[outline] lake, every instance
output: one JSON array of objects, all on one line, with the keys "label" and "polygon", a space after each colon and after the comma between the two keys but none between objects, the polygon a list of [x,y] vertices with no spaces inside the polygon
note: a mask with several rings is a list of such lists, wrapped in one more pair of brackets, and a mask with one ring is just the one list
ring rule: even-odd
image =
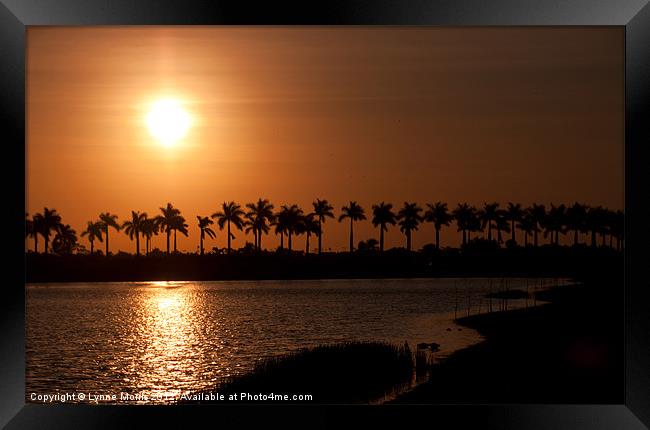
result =
[{"label": "lake", "polygon": [[[488,311],[489,300],[485,295],[503,288],[528,290],[549,286],[554,279],[395,279],[365,280],[253,281],[83,283],[61,284],[29,284],[26,288],[26,384],[27,402],[31,393],[84,392],[145,394],[149,396],[176,396],[182,393],[213,388],[225,377],[249,371],[258,359],[320,344],[354,340],[378,340],[401,344],[407,340],[412,347],[419,342],[436,342],[441,344],[440,357],[481,340],[477,332],[453,325],[452,317]],[[509,309],[533,304],[532,299],[508,300]],[[502,301],[492,299],[493,310],[498,310]]]}]

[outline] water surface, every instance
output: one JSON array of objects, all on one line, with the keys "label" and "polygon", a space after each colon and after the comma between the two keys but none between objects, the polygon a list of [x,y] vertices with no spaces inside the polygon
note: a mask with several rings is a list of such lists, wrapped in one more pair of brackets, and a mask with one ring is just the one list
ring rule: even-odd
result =
[{"label": "water surface", "polygon": [[[459,331],[449,318],[487,311],[489,301],[484,295],[505,287],[506,281],[481,279],[390,279],[382,280],[158,282],[31,284],[26,287],[26,389],[29,400],[29,393],[84,392],[101,392],[176,396],[182,393],[213,388],[225,377],[249,371],[258,359],[320,344],[354,340],[377,340],[400,343],[436,342],[442,344],[442,355],[481,339],[473,330]],[[531,290],[553,282],[546,280],[507,279],[507,287]],[[509,307],[525,306],[524,300],[510,300]],[[493,300],[493,309],[498,310],[499,300]]]}]

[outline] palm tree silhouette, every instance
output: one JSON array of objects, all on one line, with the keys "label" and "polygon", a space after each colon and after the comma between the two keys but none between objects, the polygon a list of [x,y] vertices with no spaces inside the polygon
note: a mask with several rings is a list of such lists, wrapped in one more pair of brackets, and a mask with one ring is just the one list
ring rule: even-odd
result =
[{"label": "palm tree silhouette", "polygon": [[349,205],[341,208],[342,213],[337,220],[340,222],[347,218],[351,219],[350,220],[350,227],[349,250],[351,254],[354,251],[353,232],[353,222],[366,219],[363,208],[355,201],[350,201]]},{"label": "palm tree silhouette", "polygon": [[215,212],[212,216],[212,218],[216,218],[220,230],[223,230],[224,226],[227,225],[227,233],[228,237],[227,242],[227,251],[229,255],[231,251],[231,239],[235,237],[231,232],[231,224],[241,231],[244,223],[243,216],[245,215],[240,206],[233,201],[222,203],[222,211]]},{"label": "palm tree silhouette", "polygon": [[173,207],[172,203],[167,203],[167,207],[160,207],[160,211],[162,212],[162,217],[159,222],[161,229],[165,231],[166,235],[166,249],[168,256],[170,253],[170,239],[171,231],[176,229],[179,221],[177,217],[180,215],[180,211]]},{"label": "palm tree silhouette", "polygon": [[140,254],[139,241],[139,237],[142,232],[142,228],[147,218],[147,214],[134,211],[131,212],[132,218],[126,221],[122,224],[122,228],[132,241],[135,236],[136,246],[136,255],[139,256]]},{"label": "palm tree silhouette", "polygon": [[93,255],[94,251],[94,241],[96,240],[103,241],[102,234],[103,229],[104,231],[104,224],[100,221],[88,221],[86,228],[83,232],[82,230],[81,236],[87,236],[90,243],[90,254]]},{"label": "palm tree silhouette", "polygon": [[422,208],[418,207],[416,202],[412,203],[404,202],[404,204],[397,214],[398,224],[400,227],[400,231],[404,233],[406,237],[406,247],[407,251],[411,251],[412,231],[417,231],[419,224],[423,219],[419,213],[422,212]]},{"label": "palm tree silhouette", "polygon": [[174,232],[174,253],[177,253],[177,232],[180,232],[187,237],[188,235],[188,224],[186,224],[184,216],[178,215],[174,217],[171,228]]},{"label": "palm tree silhouette", "polygon": [[286,211],[282,209],[275,214],[274,215],[274,219],[272,223],[274,227],[274,233],[280,235],[280,250],[284,250],[284,236],[287,232]]},{"label": "palm tree silhouette", "polygon": [[309,255],[309,250],[310,238],[311,234],[318,235],[319,231],[319,224],[314,213],[309,213],[301,218],[301,219],[297,226],[297,234],[306,234],[306,245],[305,251],[306,255]]},{"label": "palm tree silhouette", "polygon": [[246,217],[249,221],[249,231],[252,230],[255,240],[255,247],[258,251],[262,249],[262,235],[268,233],[269,229],[267,222],[272,223],[275,216],[273,212],[274,205],[270,203],[268,199],[264,199],[260,198],[256,203],[249,203],[245,206],[250,210],[246,213]]},{"label": "palm tree silhouette", "polygon": [[546,220],[546,215],[547,217],[545,206],[542,204],[538,204],[534,203],[529,210],[530,213],[535,223],[535,227],[533,231],[534,237],[534,246],[538,248],[538,234],[544,224]]},{"label": "palm tree silhouette", "polygon": [[471,240],[471,233],[478,232],[483,232],[481,217],[479,212],[476,208],[472,207],[469,219],[468,226],[468,240]]},{"label": "palm tree silhouette", "polygon": [[71,254],[73,250],[77,244],[77,240],[76,231],[72,229],[69,224],[64,224],[66,225],[61,225],[58,232],[54,238],[52,244],[53,251],[59,254]]},{"label": "palm tree silhouette", "polygon": [[510,224],[507,218],[506,210],[497,210],[497,215],[495,221],[495,226],[497,230],[497,243],[499,247],[503,241],[502,236],[502,232],[509,233],[511,229],[510,228]]},{"label": "palm tree silhouette", "polygon": [[281,208],[280,213],[284,224],[288,239],[288,250],[290,254],[292,250],[292,235],[298,232],[303,215],[303,211],[295,204],[290,206],[284,205]]},{"label": "palm tree silhouette", "polygon": [[206,233],[210,238],[214,238],[216,235],[215,233],[209,226],[213,224],[213,221],[209,217],[205,217],[197,216],[198,222],[198,226],[200,230],[200,255],[204,255],[204,240]]},{"label": "palm tree silhouette", "polygon": [[566,226],[567,230],[573,230],[574,236],[573,245],[575,246],[579,244],[579,232],[583,232],[587,231],[587,208],[583,205],[576,202],[573,206],[569,207],[566,212]]},{"label": "palm tree silhouette", "polygon": [[511,237],[513,244],[516,244],[516,227],[517,229],[516,223],[520,221],[523,215],[523,212],[521,204],[509,202],[506,211],[505,216],[506,214],[506,218],[510,223],[512,236]]},{"label": "palm tree silhouette", "polygon": [[493,224],[497,219],[498,217],[499,203],[493,202],[495,203],[484,203],[484,207],[479,213],[483,228],[487,227],[488,231],[488,235],[487,237],[488,241],[492,241],[492,232]]},{"label": "palm tree silhouette", "polygon": [[145,246],[145,255],[148,256],[150,252],[150,243],[153,236],[158,234],[159,230],[163,217],[159,216],[152,218],[148,218],[146,214],[144,214],[145,216],[141,223],[140,230],[142,236],[146,239]]},{"label": "palm tree silhouette", "polygon": [[517,227],[525,234],[524,239],[524,246],[527,247],[528,245],[528,239],[530,235],[537,232],[537,227],[535,218],[532,213],[530,209],[527,209],[519,221]]},{"label": "palm tree silhouette", "polygon": [[440,231],[442,226],[449,226],[453,218],[448,210],[447,203],[437,202],[434,204],[427,203],[428,210],[425,212],[424,217],[425,221],[433,223],[435,231],[436,249],[440,250]]},{"label": "palm tree silhouette", "polygon": [[33,216],[31,220],[27,219],[26,222],[26,234],[34,238],[34,252],[38,254],[38,238],[39,234],[43,235],[44,226],[43,219],[42,215],[37,213]]},{"label": "palm tree silhouette", "polygon": [[109,254],[109,227],[113,227],[116,231],[120,231],[120,227],[117,221],[118,216],[108,213],[110,212],[106,212],[99,215],[100,220],[103,224],[106,241],[105,245],[106,247],[106,256],[110,255]]},{"label": "palm tree silhouette", "polygon": [[56,209],[49,209],[45,207],[42,216],[42,227],[40,233],[44,237],[45,247],[45,254],[48,254],[48,249],[49,239],[51,232],[58,232],[61,225],[61,216],[56,213]]},{"label": "palm tree silhouette", "polygon": [[544,236],[551,235],[551,243],[557,246],[559,245],[559,235],[560,233],[564,234],[565,230],[566,206],[562,204],[556,207],[552,203],[551,206],[546,217]]},{"label": "palm tree silhouette", "polygon": [[384,232],[388,230],[388,225],[396,225],[396,214],[392,211],[393,205],[382,201],[381,203],[372,206],[373,214],[372,223],[374,227],[380,227],[380,233],[379,246],[380,252],[384,252]]},{"label": "palm tree silhouette", "polygon": [[452,213],[453,216],[457,223],[458,231],[462,231],[462,245],[466,245],[467,241],[467,231],[469,230],[475,210],[466,203],[459,203]]},{"label": "palm tree silhouette", "polygon": [[314,213],[317,218],[318,224],[318,253],[321,254],[322,248],[322,224],[325,223],[326,217],[334,218],[333,210],[333,206],[326,200],[316,199],[312,204],[314,209]]},{"label": "palm tree silhouette", "polygon": [[586,215],[586,228],[591,234],[591,246],[596,248],[597,244],[597,234],[601,232],[603,227],[606,223],[608,211],[601,206],[588,208]]}]

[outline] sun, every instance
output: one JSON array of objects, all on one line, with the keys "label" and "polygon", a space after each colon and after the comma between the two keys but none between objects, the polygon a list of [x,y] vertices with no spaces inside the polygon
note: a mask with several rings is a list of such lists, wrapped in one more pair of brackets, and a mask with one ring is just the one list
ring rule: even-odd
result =
[{"label": "sun", "polygon": [[153,103],[149,112],[146,121],[150,133],[161,144],[168,147],[172,146],[180,140],[187,134],[191,121],[190,116],[183,107],[180,101],[173,99],[161,99]]}]

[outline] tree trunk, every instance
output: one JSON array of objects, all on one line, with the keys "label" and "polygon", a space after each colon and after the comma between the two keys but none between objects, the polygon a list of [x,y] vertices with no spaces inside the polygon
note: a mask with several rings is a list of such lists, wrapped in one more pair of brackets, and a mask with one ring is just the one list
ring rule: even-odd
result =
[{"label": "tree trunk", "polygon": [[203,256],[204,254],[204,247],[203,243],[204,239],[204,231],[201,231],[200,240],[200,255]]},{"label": "tree trunk", "polygon": [[488,241],[492,241],[492,224],[490,220],[488,223]]},{"label": "tree trunk", "polygon": [[35,253],[38,253],[38,233],[35,233],[34,238],[34,249]]},{"label": "tree trunk", "polygon": [[136,255],[138,256],[140,255],[139,242],[139,232],[136,231],[135,233],[136,241]]},{"label": "tree trunk", "polygon": [[109,231],[108,233],[109,228],[107,224],[106,231],[106,256],[108,256],[109,252]]},{"label": "tree trunk", "polygon": [[231,250],[231,235],[230,224],[230,220],[228,220],[227,225],[228,240],[227,241],[227,253],[230,254]]},{"label": "tree trunk", "polygon": [[166,239],[167,253],[168,256],[170,253],[170,231],[167,227],[166,235]]},{"label": "tree trunk", "polygon": [[411,231],[409,230],[406,231],[407,247],[407,251],[411,252]]},{"label": "tree trunk", "polygon": [[90,254],[93,255],[94,249],[94,241],[92,240],[88,241],[90,242]]},{"label": "tree trunk", "polygon": [[46,236],[44,238],[44,244],[45,248],[44,252],[47,256],[48,253],[48,250],[49,238],[50,237]]},{"label": "tree trunk", "polygon": [[280,243],[280,249],[283,250],[284,250],[284,233],[282,230],[280,233],[281,240]]},{"label": "tree trunk", "polygon": [[384,224],[380,225],[380,252],[383,252],[384,250]]},{"label": "tree trunk", "polygon": [[436,235],[436,249],[439,250],[439,237],[440,229],[438,228],[435,229]]},{"label": "tree trunk", "polygon": [[318,222],[318,230],[319,228],[318,235],[318,254],[321,254],[322,250],[322,241],[321,243],[322,237],[322,225],[320,216],[319,215]]},{"label": "tree trunk", "polygon": [[258,235],[258,250],[262,251],[262,232],[260,231]]},{"label": "tree trunk", "polygon": [[310,235],[311,234],[307,233],[306,238],[306,255],[310,254],[309,253],[309,243]]},{"label": "tree trunk", "polygon": [[177,251],[177,231],[178,230],[174,229],[174,253],[178,252]]},{"label": "tree trunk", "polygon": [[288,248],[290,254],[292,251],[292,233],[290,229],[288,232]]},{"label": "tree trunk", "polygon": [[534,246],[537,247],[538,247],[538,230],[537,232],[538,227],[536,223],[535,225],[534,238]]},{"label": "tree trunk", "polygon": [[516,243],[516,227],[514,218],[511,222],[512,236],[511,236],[513,243]]},{"label": "tree trunk", "polygon": [[353,221],[351,217],[350,220],[350,236],[349,243],[350,253],[352,253],[354,249],[353,244]]}]

